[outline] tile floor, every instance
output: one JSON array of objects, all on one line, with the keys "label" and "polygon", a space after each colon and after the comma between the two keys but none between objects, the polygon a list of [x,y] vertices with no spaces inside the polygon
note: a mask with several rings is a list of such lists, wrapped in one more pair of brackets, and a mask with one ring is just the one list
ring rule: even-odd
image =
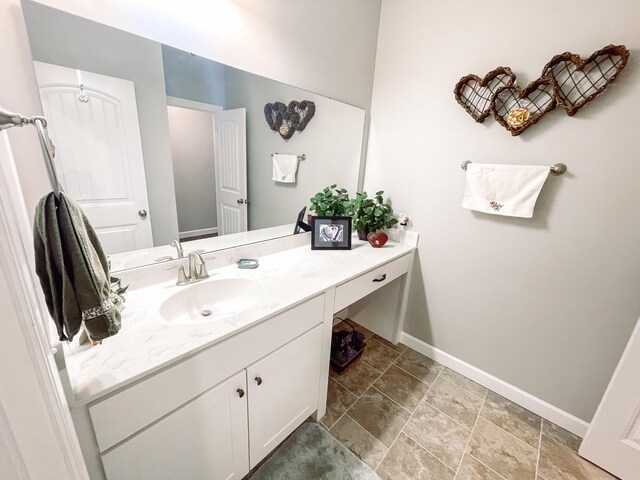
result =
[{"label": "tile floor", "polygon": [[[330,373],[327,413],[320,423],[336,438],[375,470],[385,480],[595,480],[616,478],[576,455],[581,439],[461,375],[402,345],[394,345],[359,326],[367,338],[367,345],[361,358],[343,374]],[[336,325],[335,330],[344,329],[344,325]]]}]

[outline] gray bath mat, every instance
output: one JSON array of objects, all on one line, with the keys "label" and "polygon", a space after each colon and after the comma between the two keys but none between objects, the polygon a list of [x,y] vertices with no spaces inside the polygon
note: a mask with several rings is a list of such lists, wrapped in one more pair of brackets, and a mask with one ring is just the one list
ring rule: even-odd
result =
[{"label": "gray bath mat", "polygon": [[319,425],[312,422],[306,422],[298,428],[252,476],[250,480],[381,480],[375,472]]}]

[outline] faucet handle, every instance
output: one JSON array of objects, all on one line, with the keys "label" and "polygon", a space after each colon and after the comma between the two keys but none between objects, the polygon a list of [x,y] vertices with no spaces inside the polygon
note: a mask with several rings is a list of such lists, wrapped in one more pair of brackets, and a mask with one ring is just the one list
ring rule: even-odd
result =
[{"label": "faucet handle", "polygon": [[206,265],[206,261],[200,256],[200,258],[201,262],[196,275],[196,278],[200,279],[204,279],[209,278],[209,276]]},{"label": "faucet handle", "polygon": [[176,283],[179,286],[184,285],[189,283],[189,279],[186,274],[185,271],[184,266],[180,266],[178,270],[178,279]]}]

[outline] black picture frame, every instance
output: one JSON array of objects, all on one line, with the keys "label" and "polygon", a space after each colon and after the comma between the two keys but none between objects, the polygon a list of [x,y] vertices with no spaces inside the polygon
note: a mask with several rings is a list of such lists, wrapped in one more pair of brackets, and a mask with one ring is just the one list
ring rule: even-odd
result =
[{"label": "black picture frame", "polygon": [[351,250],[352,225],[352,217],[348,216],[341,216],[337,217],[327,216],[313,216],[312,221],[311,250]]}]

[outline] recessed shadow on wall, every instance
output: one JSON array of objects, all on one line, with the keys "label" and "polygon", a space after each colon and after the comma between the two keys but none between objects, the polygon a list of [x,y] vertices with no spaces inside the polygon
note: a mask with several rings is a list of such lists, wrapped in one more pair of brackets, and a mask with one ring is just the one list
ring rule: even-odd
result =
[{"label": "recessed shadow on wall", "polygon": [[489,214],[473,210],[469,210],[475,218],[482,221],[488,221],[521,226],[526,228],[541,229],[548,229],[548,219],[555,205],[555,200],[558,190],[562,188],[565,181],[574,177],[569,171],[564,174],[557,177],[549,175],[540,193],[534,210],[534,214],[532,218],[524,218]]},{"label": "recessed shadow on wall", "polygon": [[412,274],[410,281],[409,302],[408,301],[405,323],[403,330],[407,333],[433,346],[433,338],[426,294],[426,289],[421,267],[420,254],[420,250],[417,250],[414,259]]}]

